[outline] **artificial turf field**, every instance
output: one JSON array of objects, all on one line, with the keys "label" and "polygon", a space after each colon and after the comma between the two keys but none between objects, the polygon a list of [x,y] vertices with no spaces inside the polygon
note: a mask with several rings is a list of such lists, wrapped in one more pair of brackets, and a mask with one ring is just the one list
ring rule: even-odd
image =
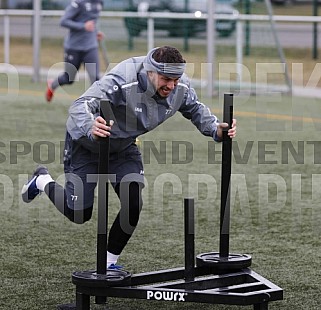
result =
[{"label": "artificial turf field", "polygon": [[[314,99],[294,98],[280,95],[258,96],[235,96],[234,103],[235,116],[238,122],[238,134],[234,141],[232,173],[230,251],[252,255],[252,269],[261,275],[284,289],[284,300],[269,303],[269,310],[320,310],[321,256],[320,226],[321,220],[321,175],[319,171],[321,163],[320,133],[321,129],[320,102]],[[53,177],[63,183],[63,169],[61,157],[68,108],[72,101],[83,92],[84,86],[81,82],[58,91],[53,102],[48,105],[44,99],[44,83],[33,84],[28,77],[21,77],[9,91],[1,82],[0,151],[0,232],[1,274],[0,289],[0,309],[34,310],[55,309],[57,304],[72,302],[74,298],[74,286],[71,282],[72,271],[96,268],[96,241],[97,207],[91,221],[81,226],[74,224],[63,218],[43,194],[29,205],[22,203],[20,196],[21,187],[37,164],[47,165]],[[221,163],[220,158],[221,146],[200,135],[189,122],[178,114],[164,125],[140,138],[139,142],[145,163],[146,187],[144,191],[144,206],[138,228],[118,263],[133,273],[183,266],[183,197],[194,197],[196,208],[196,254],[218,250]],[[141,309],[253,309],[246,307],[119,299],[110,299],[109,304],[110,309],[134,310]],[[218,116],[222,115],[223,98],[203,99]],[[112,220],[119,207],[115,194],[111,193],[110,212]],[[106,309],[102,306],[92,306],[93,309]]]}]

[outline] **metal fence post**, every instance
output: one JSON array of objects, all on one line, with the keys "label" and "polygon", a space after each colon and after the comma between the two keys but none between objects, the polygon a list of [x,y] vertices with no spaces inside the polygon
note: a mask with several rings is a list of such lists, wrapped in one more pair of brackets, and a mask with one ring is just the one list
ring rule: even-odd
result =
[{"label": "metal fence post", "polygon": [[236,24],[236,62],[237,82],[239,86],[240,86],[242,82],[243,78],[242,79],[243,71],[243,67],[242,69],[243,63],[243,22],[239,19],[237,19]]},{"label": "metal fence post", "polygon": [[41,25],[40,21],[41,17],[41,2],[40,0],[36,0],[32,3],[34,3],[34,7],[33,26],[33,82],[39,82],[40,80],[40,49],[41,45],[40,34]]},{"label": "metal fence post", "polygon": [[207,97],[211,98],[213,96],[214,92],[215,78],[216,58],[215,35],[214,27],[215,23],[215,17],[214,13],[215,5],[215,0],[213,1],[208,1],[207,8],[208,8],[207,27],[207,82],[208,80],[207,87]]},{"label": "metal fence post", "polygon": [[[319,23],[315,22],[313,24],[313,59],[318,59],[318,24]],[[318,0],[313,0],[313,16],[318,16],[318,4],[319,6]]]},{"label": "metal fence post", "polygon": [[10,63],[10,19],[9,15],[5,15],[4,18],[4,62],[8,64]]},{"label": "metal fence post", "polygon": [[154,18],[150,17],[148,19],[148,39],[147,37],[148,41],[147,43],[148,49],[149,52],[153,47],[154,49]]}]

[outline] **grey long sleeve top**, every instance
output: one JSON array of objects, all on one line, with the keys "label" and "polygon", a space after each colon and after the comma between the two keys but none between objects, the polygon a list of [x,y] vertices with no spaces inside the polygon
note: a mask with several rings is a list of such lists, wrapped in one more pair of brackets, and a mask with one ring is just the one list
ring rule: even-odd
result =
[{"label": "grey long sleeve top", "polygon": [[167,98],[163,98],[158,96],[153,86],[147,77],[147,73],[143,67],[145,56],[140,57],[134,57],[120,63],[99,80],[92,85],[82,96],[73,103],[69,110],[69,117],[67,121],[67,129],[73,139],[77,140],[84,136],[91,138],[91,129],[95,118],[99,115],[100,99],[108,99],[111,103],[111,107],[113,115],[109,117],[115,121],[111,132],[111,152],[117,152],[122,150],[135,141],[138,136],[150,131],[165,121],[179,111],[182,115],[193,123],[203,135],[213,137],[217,142],[219,140],[216,134],[218,120],[216,116],[212,114],[209,108],[199,101],[196,92],[190,85],[189,79],[185,74],[181,77],[177,86]]},{"label": "grey long sleeve top", "polygon": [[98,47],[97,36],[97,28],[95,31],[91,32],[85,30],[85,22],[92,20],[96,22],[102,9],[103,4],[103,0],[73,0],[70,5],[68,5],[62,18],[61,19],[60,24],[61,26],[69,29],[69,31],[65,38],[64,43],[64,49],[71,49],[81,51],[86,51],[93,48]]}]

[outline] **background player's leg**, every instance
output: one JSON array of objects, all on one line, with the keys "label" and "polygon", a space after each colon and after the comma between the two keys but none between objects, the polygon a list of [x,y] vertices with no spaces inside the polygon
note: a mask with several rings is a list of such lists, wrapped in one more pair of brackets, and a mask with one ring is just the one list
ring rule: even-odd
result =
[{"label": "background player's leg", "polygon": [[86,70],[89,76],[91,83],[93,83],[97,80],[99,80],[100,76],[99,67],[100,69],[99,58],[99,52],[98,48],[96,48],[85,52],[83,60],[83,62],[85,65]]}]

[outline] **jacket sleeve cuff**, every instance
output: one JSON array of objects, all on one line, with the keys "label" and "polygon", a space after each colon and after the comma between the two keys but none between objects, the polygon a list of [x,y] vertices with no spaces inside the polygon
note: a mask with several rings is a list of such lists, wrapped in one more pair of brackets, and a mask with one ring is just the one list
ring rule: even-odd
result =
[{"label": "jacket sleeve cuff", "polygon": [[214,141],[217,142],[222,142],[222,138],[221,138],[217,135],[217,131],[215,129],[213,136]]}]

